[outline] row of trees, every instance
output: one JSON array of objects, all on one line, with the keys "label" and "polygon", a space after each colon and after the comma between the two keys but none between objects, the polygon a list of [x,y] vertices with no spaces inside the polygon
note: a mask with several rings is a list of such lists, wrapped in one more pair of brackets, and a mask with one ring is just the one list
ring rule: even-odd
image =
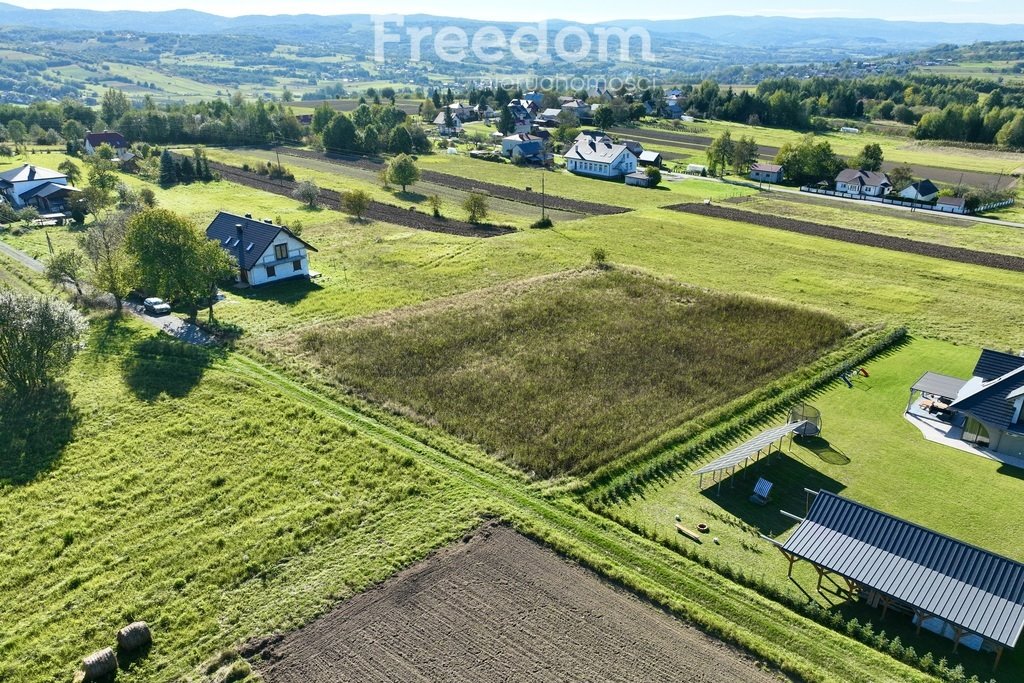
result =
[{"label": "row of trees", "polygon": [[424,130],[417,124],[409,119],[404,112],[391,105],[373,105],[362,104],[349,115],[341,112],[336,112],[324,103],[315,110],[310,128],[314,138],[313,144],[329,151],[340,152],[353,152],[373,155],[383,152],[398,154],[427,153],[432,148]]}]

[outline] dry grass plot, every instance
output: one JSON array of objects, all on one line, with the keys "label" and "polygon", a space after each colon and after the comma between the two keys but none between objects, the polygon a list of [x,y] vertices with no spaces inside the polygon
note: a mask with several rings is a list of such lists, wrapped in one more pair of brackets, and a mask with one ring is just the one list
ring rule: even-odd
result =
[{"label": "dry grass plot", "polygon": [[493,525],[480,531],[467,541],[446,549],[370,591],[357,596],[262,653],[263,662],[256,665],[268,683],[460,681],[480,683],[491,681],[687,681],[701,683],[767,682],[777,679],[728,646],[652,607],[631,594],[608,585],[592,573],[564,559],[505,526]]},{"label": "dry grass plot", "polygon": [[827,314],[753,298],[718,294],[622,270],[589,271],[517,283],[347,323],[328,323],[300,333],[298,340],[283,340],[291,353],[295,345],[334,381],[483,447],[493,454],[543,476],[586,472],[644,443],[683,422],[802,366],[842,340],[849,330],[843,322]]}]

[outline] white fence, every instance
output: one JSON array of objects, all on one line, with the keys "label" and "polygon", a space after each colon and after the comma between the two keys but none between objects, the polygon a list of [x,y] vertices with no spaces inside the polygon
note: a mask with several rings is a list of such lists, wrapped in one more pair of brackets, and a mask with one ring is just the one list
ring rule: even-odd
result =
[{"label": "white fence", "polygon": [[917,202],[900,198],[880,197],[839,192],[832,190],[807,186],[801,186],[799,191],[810,193],[871,202],[922,210],[963,215],[973,213],[978,213],[1013,205],[1015,201],[1013,198],[985,205],[979,207],[973,212],[964,207]]}]

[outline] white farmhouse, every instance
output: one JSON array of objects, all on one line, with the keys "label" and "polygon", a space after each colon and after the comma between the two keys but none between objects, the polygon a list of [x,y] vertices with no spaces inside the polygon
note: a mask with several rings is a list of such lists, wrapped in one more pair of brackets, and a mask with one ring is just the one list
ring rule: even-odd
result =
[{"label": "white farmhouse", "polygon": [[594,137],[581,134],[564,156],[568,170],[576,174],[607,178],[620,178],[637,170],[638,158],[626,145],[614,143],[608,137]]},{"label": "white farmhouse", "polygon": [[881,197],[885,196],[893,188],[885,173],[854,169],[845,169],[839,173],[835,180],[837,192],[856,195],[863,195]]},{"label": "white farmhouse", "polygon": [[67,210],[67,202],[78,190],[68,184],[68,179],[64,174],[48,169],[27,164],[0,173],[0,197],[16,209],[20,209],[31,206],[37,208],[41,214],[65,214]]},{"label": "white farmhouse", "polygon": [[318,251],[283,226],[274,225],[270,220],[258,221],[249,215],[239,216],[221,211],[207,229],[206,234],[209,239],[217,240],[221,247],[235,258],[239,266],[238,282],[256,286],[289,279],[310,277],[308,251]]}]

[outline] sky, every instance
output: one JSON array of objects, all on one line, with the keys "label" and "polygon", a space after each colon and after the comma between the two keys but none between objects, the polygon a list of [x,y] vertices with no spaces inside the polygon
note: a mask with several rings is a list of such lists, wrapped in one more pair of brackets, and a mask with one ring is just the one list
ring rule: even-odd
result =
[{"label": "sky", "polygon": [[[727,14],[805,17],[870,17],[897,20],[994,23],[999,24],[1024,23],[1024,2],[1017,0],[860,0],[856,2],[776,0],[677,0],[633,4],[627,7],[619,0],[560,0],[556,3],[530,4],[531,10],[514,18],[527,22],[556,18],[585,23],[623,19],[676,19]],[[73,8],[104,10],[124,9],[149,11],[187,8],[227,16],[250,14],[292,14],[307,13],[327,15],[356,13],[373,14],[391,13],[402,14],[420,13],[488,20],[510,20],[509,3],[472,1],[452,4],[411,0],[283,0],[148,0],[144,3],[134,0],[0,0],[34,9]],[[537,16],[537,9],[545,7],[553,16]]]}]

